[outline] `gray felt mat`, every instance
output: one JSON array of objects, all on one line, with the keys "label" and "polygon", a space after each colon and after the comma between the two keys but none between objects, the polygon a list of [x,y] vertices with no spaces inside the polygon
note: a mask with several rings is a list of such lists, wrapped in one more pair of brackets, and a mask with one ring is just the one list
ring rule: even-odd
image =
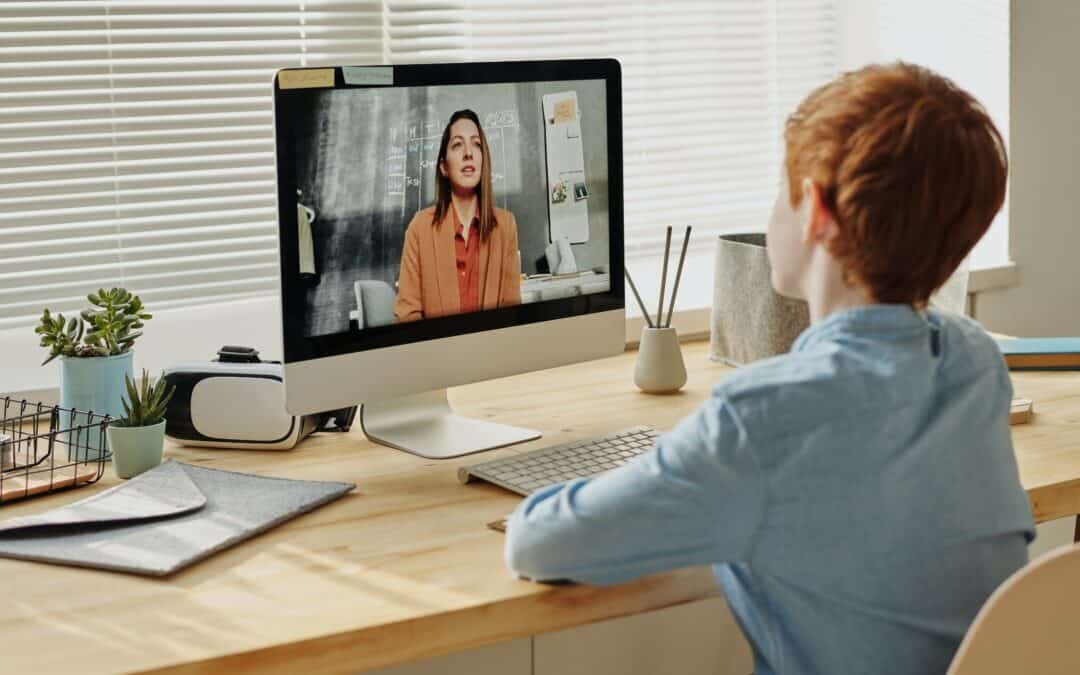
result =
[{"label": "gray felt mat", "polygon": [[0,556],[158,576],[167,575],[251,536],[343,496],[356,486],[349,483],[292,480],[225,471],[169,461],[109,490],[46,513],[0,522]]}]

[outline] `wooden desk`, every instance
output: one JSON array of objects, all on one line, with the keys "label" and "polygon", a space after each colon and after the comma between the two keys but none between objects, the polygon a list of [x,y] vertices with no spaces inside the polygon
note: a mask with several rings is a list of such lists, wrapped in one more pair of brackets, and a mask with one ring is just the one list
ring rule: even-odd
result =
[{"label": "wooden desk", "polygon": [[[357,429],[348,435],[317,435],[289,452],[221,451],[168,447],[167,456],[183,461],[268,475],[353,481],[358,489],[345,498],[226,551],[165,580],[0,559],[0,576],[6,610],[0,620],[3,672],[107,672],[145,670],[173,673],[353,672],[699,600],[718,594],[709,570],[700,568],[660,575],[615,588],[549,587],[514,580],[502,565],[503,537],[483,525],[511,511],[519,498],[487,484],[459,485],[455,468],[478,457],[437,462],[369,444]],[[538,441],[481,455],[485,460],[641,423],[664,429],[692,410],[727,369],[708,360],[706,342],[684,348],[690,379],[682,394],[661,397],[642,394],[631,383],[634,354],[452,390],[454,405],[467,414],[542,429],[546,436]],[[1080,513],[1080,373],[1025,373],[1016,375],[1016,393],[1036,400],[1034,423],[1014,428],[1022,479],[1031,494],[1038,520]],[[39,511],[82,498],[117,483],[110,468],[102,482],[92,487],[3,506],[4,518]]]},{"label": "wooden desk", "polygon": [[1015,394],[1033,400],[1035,414],[1031,423],[1012,427],[1021,480],[1030,497],[1036,523],[1080,514],[1080,371],[1038,372],[1037,371],[1012,372]]}]

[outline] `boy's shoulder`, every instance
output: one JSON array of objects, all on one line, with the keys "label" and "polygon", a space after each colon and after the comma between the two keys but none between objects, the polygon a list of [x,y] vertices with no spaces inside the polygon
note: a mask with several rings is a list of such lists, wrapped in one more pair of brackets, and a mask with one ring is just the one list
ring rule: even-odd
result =
[{"label": "boy's shoulder", "polygon": [[832,345],[825,345],[826,349],[815,349],[804,351],[787,353],[759,360],[736,368],[722,381],[714,387],[714,393],[722,394],[731,399],[743,398],[781,386],[800,385],[809,385],[826,381],[833,377],[835,366],[834,360],[839,350],[828,348]]},{"label": "boy's shoulder", "polygon": [[844,363],[845,356],[837,345],[825,343],[804,351],[789,353],[758,361],[738,368],[713,388],[713,396],[723,398],[732,411],[761,439],[817,425],[823,420],[849,415],[853,405],[861,405],[870,393],[863,377]]},{"label": "boy's shoulder", "polygon": [[[830,341],[821,341],[803,350],[761,360],[738,368],[713,388],[713,396],[723,398],[732,411],[762,438],[817,427],[828,421],[871,418],[878,411],[887,414],[908,403],[931,393],[934,368],[915,368],[909,352],[886,355],[888,350],[861,351]],[[994,371],[1006,371],[996,343],[977,322],[967,317],[931,311],[927,318],[940,328],[945,365],[953,378],[968,379],[973,371],[990,378]]]},{"label": "boy's shoulder", "polygon": [[983,326],[976,320],[967,316],[933,310],[929,310],[928,313],[932,320],[955,331],[974,344],[986,347],[996,347],[996,343]]},{"label": "boy's shoulder", "polygon": [[943,337],[943,347],[948,358],[954,362],[953,369],[959,373],[972,369],[982,369],[991,368],[1007,373],[1003,357],[996,341],[979,322],[969,317],[930,309],[928,313],[929,320],[940,327]]}]

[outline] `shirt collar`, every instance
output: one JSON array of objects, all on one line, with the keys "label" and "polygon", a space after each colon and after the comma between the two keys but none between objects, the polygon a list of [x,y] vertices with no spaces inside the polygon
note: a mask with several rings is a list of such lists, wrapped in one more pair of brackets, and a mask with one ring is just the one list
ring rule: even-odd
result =
[{"label": "shirt collar", "polygon": [[[462,230],[463,226],[460,220],[458,213],[451,203],[450,208],[453,218],[454,231],[458,232]],[[470,225],[474,229],[479,227],[479,219],[478,215],[474,215]]]},{"label": "shirt collar", "polygon": [[835,312],[804,330],[796,339],[791,348],[792,352],[804,350],[822,341],[844,335],[857,335],[865,337],[898,338],[909,338],[937,327],[937,319],[927,312],[915,310],[912,306],[905,304],[875,304]]}]

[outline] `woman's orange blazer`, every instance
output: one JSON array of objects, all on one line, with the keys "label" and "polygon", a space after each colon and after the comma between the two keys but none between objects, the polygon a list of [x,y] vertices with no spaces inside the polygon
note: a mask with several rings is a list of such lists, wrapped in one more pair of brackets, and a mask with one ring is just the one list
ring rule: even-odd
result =
[{"label": "woman's orange blazer", "polygon": [[[434,206],[418,211],[406,229],[394,311],[396,320],[401,322],[460,313],[460,300],[456,270],[456,257],[452,215],[434,223]],[[480,307],[485,310],[520,304],[521,297],[517,226],[513,213],[495,208],[496,224],[486,241],[482,241],[479,253],[480,282]]]}]

